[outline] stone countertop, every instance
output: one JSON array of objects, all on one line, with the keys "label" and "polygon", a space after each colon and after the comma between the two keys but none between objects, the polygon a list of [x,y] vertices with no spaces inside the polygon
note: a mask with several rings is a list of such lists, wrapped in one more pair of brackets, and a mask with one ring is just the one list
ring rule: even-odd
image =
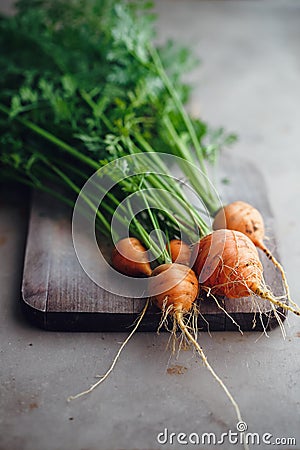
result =
[{"label": "stone countertop", "polygon": [[[72,333],[48,332],[32,327],[23,317],[19,304],[24,248],[26,235],[28,191],[12,184],[1,187],[0,230],[0,442],[0,450],[100,450],[179,448],[198,448],[179,444],[158,445],[157,435],[167,427],[169,433],[196,433],[213,432],[218,437],[224,432],[236,430],[235,412],[223,392],[196,356],[191,351],[182,351],[177,361],[170,358],[170,352],[166,347],[169,335],[138,332],[127,346],[110,378],[90,396],[70,403],[66,403],[67,396],[82,390],[95,381],[94,376],[105,372],[125,335],[120,333]],[[275,218],[281,257],[287,272],[292,295],[298,304],[300,252],[297,224],[300,217],[300,151],[300,111],[299,107],[300,89],[300,3],[295,1],[196,1],[163,0],[155,2],[159,17],[159,41],[172,37],[192,47],[204,63],[188,77],[195,89],[189,108],[213,125],[221,125],[238,133],[240,142],[230,150],[259,165],[264,173]],[[212,334],[200,333],[199,340],[211,363],[238,401],[249,432],[274,435],[269,442],[274,442],[277,437],[295,437],[298,445],[273,445],[274,448],[300,449],[300,390],[299,386],[300,364],[300,318],[290,316],[285,324],[287,339],[283,340],[279,327],[269,333],[269,337],[255,333],[222,332]],[[165,369],[176,364],[188,368],[181,374],[168,374]],[[242,448],[227,441],[220,448]],[[258,448],[271,448],[263,442]]]}]

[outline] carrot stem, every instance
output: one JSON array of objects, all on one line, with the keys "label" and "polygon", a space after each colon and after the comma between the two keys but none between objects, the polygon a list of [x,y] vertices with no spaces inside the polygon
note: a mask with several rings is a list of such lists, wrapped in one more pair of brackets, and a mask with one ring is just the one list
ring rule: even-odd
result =
[{"label": "carrot stem", "polygon": [[[86,164],[95,169],[99,169],[99,164],[95,161],[80,152],[48,131],[40,127],[29,120],[17,116],[13,118],[37,134],[41,136],[47,140],[51,142],[63,150],[77,158],[79,160],[86,163]],[[4,112],[9,116],[11,111],[6,107],[0,103],[0,111]]]}]

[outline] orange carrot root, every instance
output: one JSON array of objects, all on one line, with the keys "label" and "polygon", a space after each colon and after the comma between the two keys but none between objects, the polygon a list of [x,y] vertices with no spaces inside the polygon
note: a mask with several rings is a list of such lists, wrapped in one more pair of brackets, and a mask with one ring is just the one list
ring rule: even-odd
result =
[{"label": "orange carrot root", "polygon": [[162,310],[172,306],[175,311],[179,307],[185,312],[190,311],[193,303],[197,297],[198,293],[198,281],[196,275],[191,269],[184,265],[175,263],[163,264],[157,267],[153,270],[152,275],[149,279],[149,293],[155,293],[152,297],[155,304]]},{"label": "orange carrot root", "polygon": [[238,231],[223,229],[219,229],[201,239],[194,249],[193,261],[195,259],[194,270],[199,278],[200,283],[206,290],[210,289],[213,294],[224,296],[228,298],[236,298],[247,297],[253,294],[268,300],[272,303],[281,308],[292,312],[297,315],[300,315],[300,310],[285,303],[275,298],[273,294],[262,287],[263,281],[263,268],[259,258],[258,252],[253,243],[246,235]]},{"label": "orange carrot root", "polygon": [[151,276],[152,270],[148,258],[147,252],[145,247],[141,243],[138,239],[131,237],[120,240],[117,244],[112,253],[111,259],[112,265],[116,270],[126,275],[136,277]]},{"label": "orange carrot root", "polygon": [[265,235],[265,231],[263,219],[259,211],[248,203],[240,201],[236,201],[225,206],[219,210],[215,217],[213,224],[213,230],[228,229],[238,231],[248,236],[256,246],[256,242],[263,242]]},{"label": "orange carrot root", "polygon": [[241,201],[237,201],[227,205],[220,210],[218,212],[215,217],[213,225],[213,230],[224,229],[228,229],[242,232],[249,237],[255,245],[263,251],[267,257],[279,271],[281,275],[288,302],[294,306],[295,310],[300,311],[300,307],[290,298],[290,292],[285,272],[282,266],[273,255],[263,242],[265,238],[265,230],[263,218],[258,210],[246,202]]}]

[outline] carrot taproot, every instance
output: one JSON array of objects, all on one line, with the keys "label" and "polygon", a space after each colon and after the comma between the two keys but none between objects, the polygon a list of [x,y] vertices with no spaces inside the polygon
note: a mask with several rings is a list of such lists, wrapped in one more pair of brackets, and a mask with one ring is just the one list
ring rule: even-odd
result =
[{"label": "carrot taproot", "polygon": [[152,272],[148,257],[147,250],[137,238],[131,237],[130,237],[119,240],[112,252],[111,259],[112,266],[118,271],[124,274],[129,276],[140,277],[150,276]]},{"label": "carrot taproot", "polygon": [[208,290],[213,294],[225,296],[228,298],[236,298],[247,297],[254,294],[269,301],[277,306],[294,313],[300,316],[300,311],[292,307],[276,298],[271,291],[264,287],[263,272],[263,268],[256,248],[252,241],[243,233],[239,231],[224,229],[219,229],[201,239],[194,247],[192,258],[195,262],[193,268],[198,277],[201,287]]}]

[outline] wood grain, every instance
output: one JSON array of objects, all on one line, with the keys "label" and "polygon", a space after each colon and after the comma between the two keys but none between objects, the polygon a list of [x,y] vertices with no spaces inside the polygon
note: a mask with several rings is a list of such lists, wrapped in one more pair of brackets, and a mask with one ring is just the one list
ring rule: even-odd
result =
[{"label": "wood grain", "polygon": [[[115,331],[128,330],[143,307],[146,299],[134,299],[114,295],[97,286],[82,269],[78,261],[72,244],[71,227],[71,210],[44,193],[34,192],[32,201],[25,259],[22,293],[25,313],[38,325],[49,330],[66,330]],[[198,319],[199,328],[220,331],[238,329],[232,320],[236,321],[244,331],[268,329],[274,328],[278,323],[269,302],[252,297],[235,300],[218,298],[218,302],[232,318],[217,306],[213,298],[204,297],[198,301],[200,313]],[[226,178],[229,182],[219,184],[219,190],[222,194],[222,201],[227,202],[239,199],[249,202],[260,210],[264,218],[269,239],[268,245],[277,257],[273,218],[267,195],[267,190],[262,176],[255,166],[236,158],[232,159],[225,153],[220,164],[221,170],[218,180]],[[277,295],[282,294],[281,277],[261,252],[266,281]],[[160,311],[151,305],[141,325],[139,331],[156,331],[160,320]],[[102,246],[103,251],[109,252],[108,243],[104,242]],[[278,310],[284,320],[283,311]]]}]

